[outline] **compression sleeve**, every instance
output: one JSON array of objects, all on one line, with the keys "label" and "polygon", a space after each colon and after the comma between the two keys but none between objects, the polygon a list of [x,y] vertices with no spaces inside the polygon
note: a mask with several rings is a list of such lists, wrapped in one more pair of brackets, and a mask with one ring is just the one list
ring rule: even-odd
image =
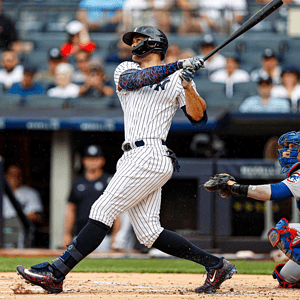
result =
[{"label": "compression sleeve", "polygon": [[290,190],[287,186],[287,185],[282,182],[279,182],[281,183],[271,184],[271,195],[270,200],[277,201],[292,197],[294,197],[293,196]]},{"label": "compression sleeve", "polygon": [[202,127],[206,124],[208,119],[206,111],[204,111],[204,114],[202,118],[198,121],[193,120],[187,113],[186,110],[186,106],[185,106],[181,107],[181,108],[185,115],[189,120],[192,124],[193,126],[198,127]]},{"label": "compression sleeve", "polygon": [[175,72],[179,69],[177,62],[172,63],[159,66],[155,66],[147,68],[140,70],[133,69],[125,71],[121,74],[119,79],[119,83],[122,89],[130,91],[135,90],[141,88],[145,86],[149,86],[160,82],[167,77]]}]

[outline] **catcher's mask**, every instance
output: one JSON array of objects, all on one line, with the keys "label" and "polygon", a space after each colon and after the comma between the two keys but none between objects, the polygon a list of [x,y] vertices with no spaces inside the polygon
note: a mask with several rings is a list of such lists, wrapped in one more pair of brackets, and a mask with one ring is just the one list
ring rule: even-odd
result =
[{"label": "catcher's mask", "polygon": [[161,53],[161,60],[163,60],[167,51],[168,47],[168,40],[165,34],[160,30],[154,27],[150,26],[141,26],[133,30],[132,32],[128,32],[123,35],[123,39],[124,43],[130,46],[132,45],[132,42],[135,35],[138,34],[145,36],[145,39],[132,49],[132,53],[137,56],[142,56],[151,52],[157,52]]},{"label": "catcher's mask", "polygon": [[282,146],[282,148],[278,150],[277,151],[279,162],[281,166],[281,173],[286,173],[296,162],[297,164],[297,157],[300,150],[300,132],[292,131],[281,136],[278,141],[278,144]]}]

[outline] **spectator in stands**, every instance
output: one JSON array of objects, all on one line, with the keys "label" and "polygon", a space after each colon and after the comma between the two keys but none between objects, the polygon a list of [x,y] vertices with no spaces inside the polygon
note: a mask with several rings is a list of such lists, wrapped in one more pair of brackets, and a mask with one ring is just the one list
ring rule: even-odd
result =
[{"label": "spectator in stands", "polygon": [[91,41],[87,26],[79,21],[78,20],[74,20],[72,21],[66,25],[66,31],[68,34],[68,41],[64,43],[61,47],[61,53],[65,60],[69,60],[70,56],[77,54],[80,51],[82,50],[87,52],[91,54],[92,53],[97,49],[96,44],[92,41]]},{"label": "spectator in stands", "polygon": [[89,53],[82,50],[75,54],[76,69],[73,75],[73,82],[77,84],[83,84],[86,82],[88,73],[89,73],[89,67],[90,55]]},{"label": "spectator in stands", "polygon": [[89,71],[87,75],[87,79],[84,85],[80,86],[80,96],[85,97],[110,97],[114,95],[114,90],[111,84],[108,80],[104,71],[103,65],[102,61],[98,58],[97,57],[93,57],[90,62],[89,65]]},{"label": "spectator in stands", "polygon": [[55,70],[58,65],[63,62],[63,57],[60,52],[60,49],[56,47],[53,47],[55,48],[51,48],[48,52],[47,69],[48,70],[42,70],[37,72],[35,79],[39,82],[43,82],[45,85],[47,90],[55,86],[54,79],[55,74]]},{"label": "spectator in stands", "polygon": [[8,50],[3,52],[1,58],[2,67],[0,70],[0,83],[4,83],[4,89],[7,90],[11,88],[12,84],[17,83],[22,81],[23,77],[23,66],[19,64],[19,60],[16,54],[12,51]]},{"label": "spectator in stands", "polygon": [[239,68],[239,61],[238,57],[234,54],[228,54],[226,57],[226,64],[225,68],[218,70],[214,72],[210,75],[210,80],[214,82],[218,82],[225,83],[226,85],[226,93],[227,97],[232,97],[233,95],[233,85],[234,83],[251,81],[250,80],[250,75],[246,71]]},{"label": "spectator in stands", "polygon": [[273,82],[271,77],[267,76],[268,77],[263,77],[259,78],[258,83],[258,91],[259,95],[250,97],[245,99],[239,107],[239,111],[243,113],[289,113],[291,110],[289,100],[281,98],[276,98],[271,96],[271,91],[273,87]]},{"label": "spectator in stands", "polygon": [[173,32],[175,30],[172,28],[171,17],[169,9],[172,3],[171,1],[165,0],[126,0],[123,9],[123,26],[122,31],[126,32],[140,26],[149,25],[156,27],[163,31],[165,33]]},{"label": "spectator in stands", "polygon": [[165,56],[164,61],[165,64],[171,63],[179,60],[179,57],[182,50],[178,44],[170,44],[168,48],[168,50]]},{"label": "spectator in stands", "polygon": [[79,85],[72,83],[72,78],[74,71],[74,69],[72,65],[68,63],[61,63],[56,67],[55,72],[55,82],[56,86],[52,88],[47,91],[47,95],[51,97],[64,98],[64,99],[69,98],[75,98],[79,96],[79,89],[80,91]]},{"label": "spectator in stands", "polygon": [[262,59],[261,61],[262,67],[251,72],[251,78],[253,81],[257,81],[260,77],[264,77],[269,76],[271,77],[274,84],[280,84],[281,68],[277,57],[274,51],[270,48],[266,48],[263,52]]},{"label": "spectator in stands", "polygon": [[[73,239],[73,235],[76,236],[85,225],[88,220],[89,213],[91,205],[100,197],[111,179],[111,175],[103,170],[106,161],[101,147],[97,145],[90,145],[85,148],[82,159],[82,163],[84,170],[83,174],[80,176],[73,182],[65,214],[65,222],[63,238],[63,245],[69,245]],[[111,235],[112,245],[114,249],[119,250],[123,249],[128,241],[128,234],[131,228],[129,218],[127,212],[121,216],[117,218],[112,229]],[[106,239],[105,244],[110,243],[110,239]],[[105,250],[102,245],[98,250]]]},{"label": "spectator in stands", "polygon": [[[131,51],[132,50],[131,47],[126,44],[120,39],[117,44],[115,50],[115,46],[109,53],[106,57],[105,59],[105,63],[119,64],[123,62],[124,61],[131,61],[132,54]],[[169,53],[169,48],[168,51]]]},{"label": "spectator in stands", "polygon": [[[8,182],[14,195],[21,205],[24,213],[31,222],[38,225],[41,221],[41,214],[43,210],[42,202],[39,194],[37,191],[30,187],[22,184],[23,177],[22,174],[22,165],[17,162],[9,162],[5,167],[5,175]],[[4,234],[4,243],[5,247],[10,248],[24,248],[24,235],[23,228],[17,215],[17,213],[7,195],[5,194],[3,198]]]},{"label": "spectator in stands", "polygon": [[[226,58],[222,55],[220,53],[216,53],[216,54],[210,57],[205,63],[205,69],[208,70],[208,74],[210,75],[215,71],[219,69],[225,68],[226,64]],[[202,57],[204,57],[208,54],[215,49],[216,45],[215,39],[209,34],[206,34],[203,38],[203,40],[199,43],[199,47],[198,48],[199,52],[198,54]]]},{"label": "spectator in stands", "polygon": [[0,0],[0,49],[3,50],[8,50],[10,46],[11,47],[14,42],[18,41],[18,34],[14,24],[11,19],[2,13],[2,0]]},{"label": "spectator in stands", "polygon": [[88,26],[89,31],[104,32],[106,33],[111,32],[117,32],[117,28],[122,22],[122,10],[125,0],[114,1],[108,0],[82,0],[79,4],[79,9],[77,12],[77,19]]},{"label": "spectator in stands", "polygon": [[24,68],[24,73],[22,82],[13,84],[11,88],[9,89],[7,93],[10,94],[15,95],[19,95],[23,98],[26,98],[27,96],[36,95],[41,95],[45,93],[45,91],[43,87],[39,84],[35,82],[34,83],[34,78],[36,71],[37,70],[35,66],[29,65],[25,65]]},{"label": "spectator in stands", "polygon": [[298,100],[300,99],[300,95],[299,72],[296,68],[292,67],[288,67],[283,70],[283,71],[281,75],[281,85],[274,86],[271,91],[271,96],[274,97],[283,98],[288,99],[291,103],[291,107],[293,112],[297,112],[298,110]]},{"label": "spectator in stands", "polygon": [[[186,0],[179,0],[180,6],[184,8],[185,12],[183,16],[183,20],[179,28],[179,34],[194,33],[204,32],[206,33],[215,32],[219,32],[222,27],[226,26],[234,30],[242,23],[244,17],[247,13],[247,0],[213,0],[209,1],[205,0],[192,1]],[[195,13],[196,9],[199,12]]]}]

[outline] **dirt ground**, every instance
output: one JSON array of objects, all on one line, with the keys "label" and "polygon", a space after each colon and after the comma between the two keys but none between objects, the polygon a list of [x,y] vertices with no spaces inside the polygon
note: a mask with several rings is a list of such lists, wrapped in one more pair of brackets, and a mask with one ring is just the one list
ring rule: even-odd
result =
[{"label": "dirt ground", "polygon": [[164,300],[168,299],[193,299],[206,298],[210,300],[230,299],[235,300],[241,299],[250,300],[250,299],[271,300],[287,299],[300,300],[300,290],[290,289],[281,289],[277,287],[277,282],[271,276],[247,275],[243,275],[235,274],[232,279],[225,281],[215,295],[197,294],[193,290],[204,282],[206,275],[188,274],[173,274],[105,273],[70,273],[67,277],[64,283],[64,291],[56,295],[48,294],[39,287],[29,285],[15,273],[0,273],[0,299],[46,299],[50,300],[55,299],[88,299],[90,300],[94,298],[115,300],[120,299],[124,300],[141,299],[160,299]]}]

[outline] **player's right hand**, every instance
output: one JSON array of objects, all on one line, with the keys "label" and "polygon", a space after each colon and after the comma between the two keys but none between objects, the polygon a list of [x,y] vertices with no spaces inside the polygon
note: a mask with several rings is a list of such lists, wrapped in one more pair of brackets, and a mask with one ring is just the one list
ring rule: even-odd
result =
[{"label": "player's right hand", "polygon": [[204,60],[201,58],[197,56],[194,57],[181,60],[178,61],[178,64],[179,68],[186,69],[184,68],[190,67],[194,69],[196,71],[200,70],[199,69],[204,67]]},{"label": "player's right hand", "polygon": [[194,76],[195,71],[192,67],[188,67],[184,69],[183,69],[180,74],[180,79],[181,77],[182,81],[184,81],[188,83],[190,83],[193,79],[195,75]]}]

